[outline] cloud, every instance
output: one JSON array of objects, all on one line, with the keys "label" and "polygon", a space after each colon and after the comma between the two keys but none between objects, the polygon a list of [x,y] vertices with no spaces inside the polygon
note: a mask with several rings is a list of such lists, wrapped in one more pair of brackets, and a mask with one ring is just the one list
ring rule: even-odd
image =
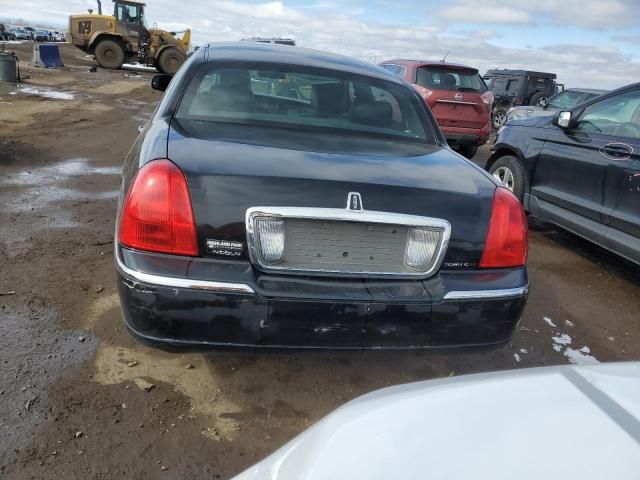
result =
[{"label": "cloud", "polygon": [[529,22],[530,18],[528,12],[507,6],[491,6],[485,5],[479,6],[477,2],[473,1],[465,1],[461,3],[444,9],[440,12],[437,15],[449,20],[464,22],[475,23],[506,24],[525,24]]},{"label": "cloud", "polygon": [[637,25],[637,20],[640,16],[640,3],[636,0],[485,0],[480,4],[475,0],[454,0],[453,4],[439,11],[436,15],[447,20],[481,24],[513,24],[542,23],[550,22],[559,25],[568,25],[602,29]]},{"label": "cloud", "polygon": [[[187,8],[175,8],[175,0],[154,0],[148,5],[147,16],[150,23],[171,31],[192,28],[194,43],[201,44],[210,41],[229,41],[256,36],[294,36],[300,46],[340,53],[373,62],[377,62],[396,57],[439,60],[449,51],[448,60],[473,66],[484,72],[491,68],[513,68],[552,72],[557,73],[560,81],[570,86],[601,88],[613,88],[640,80],[640,63],[619,49],[596,44],[583,46],[571,43],[540,48],[514,46],[495,41],[500,28],[475,29],[466,24],[450,23],[429,24],[417,19],[415,25],[393,25],[362,21],[358,17],[344,13],[349,9],[313,8],[293,8],[285,1],[267,1],[249,4],[232,0],[220,0],[214,3],[202,0],[191,0]],[[56,2],[55,12],[42,14],[43,9],[52,9],[48,0],[31,0],[17,6],[14,0],[0,0],[0,16],[26,16],[32,21],[43,15],[47,21],[65,25],[68,21],[65,12],[80,13],[90,7],[95,8],[94,1],[62,0]],[[555,4],[561,18],[565,7],[552,0],[521,1],[515,0],[504,0],[500,3],[515,10],[534,4],[546,13]],[[482,6],[474,5],[472,12],[490,10],[495,0],[485,0]],[[627,8],[634,5],[618,0],[610,0],[611,8]],[[577,5],[577,0],[564,0],[567,5]],[[458,0],[455,6],[470,0]],[[615,35],[624,35],[624,31],[617,31]]]}]

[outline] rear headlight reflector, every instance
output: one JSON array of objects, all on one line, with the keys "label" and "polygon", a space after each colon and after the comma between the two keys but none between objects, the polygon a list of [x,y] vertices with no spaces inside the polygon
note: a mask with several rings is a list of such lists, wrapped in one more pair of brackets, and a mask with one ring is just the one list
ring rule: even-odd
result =
[{"label": "rear headlight reflector", "polygon": [[432,265],[434,257],[439,245],[442,232],[417,228],[412,228],[408,234],[407,244],[405,254],[405,264],[419,271],[428,271]]},{"label": "rear headlight reflector", "polygon": [[198,256],[196,230],[186,178],[180,169],[169,160],[162,159],[149,162],[139,170],[130,188],[122,208],[118,232],[119,243],[124,246],[140,250],[190,256]]},{"label": "rear headlight reflector", "polygon": [[255,228],[257,233],[261,256],[264,261],[270,263],[276,263],[281,261],[284,253],[285,237],[285,221],[281,219],[264,217],[255,219]]},{"label": "rear headlight reflector", "polygon": [[480,263],[480,268],[500,268],[519,267],[526,264],[528,252],[528,227],[526,215],[519,200],[506,188],[498,187],[495,192],[493,201],[492,212],[483,254]]}]

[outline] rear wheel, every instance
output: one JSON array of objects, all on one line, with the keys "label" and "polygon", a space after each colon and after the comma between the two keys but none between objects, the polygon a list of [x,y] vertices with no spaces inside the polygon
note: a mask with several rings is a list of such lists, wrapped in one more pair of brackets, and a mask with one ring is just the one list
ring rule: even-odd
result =
[{"label": "rear wheel", "polygon": [[492,124],[493,128],[497,130],[501,128],[505,124],[507,120],[507,109],[503,107],[497,107],[494,111],[492,117]]},{"label": "rear wheel", "polygon": [[172,47],[168,48],[161,52],[157,62],[157,67],[160,72],[171,75],[175,74],[186,59],[186,55],[182,52],[176,48]]},{"label": "rear wheel", "polygon": [[489,172],[517,197],[522,202],[523,200],[527,181],[526,174],[524,167],[518,158],[514,156],[508,155],[500,158],[490,167]]},{"label": "rear wheel", "polygon": [[121,45],[115,41],[106,39],[99,42],[95,48],[94,53],[97,63],[102,67],[108,69],[118,69],[122,67],[125,57],[125,53]]}]

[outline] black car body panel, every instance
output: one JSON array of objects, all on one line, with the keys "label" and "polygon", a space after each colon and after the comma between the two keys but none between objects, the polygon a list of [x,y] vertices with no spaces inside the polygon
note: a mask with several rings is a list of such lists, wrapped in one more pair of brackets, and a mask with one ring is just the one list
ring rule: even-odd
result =
[{"label": "black car body panel", "polygon": [[[197,348],[229,346],[264,347],[345,348],[355,349],[378,348],[433,348],[499,344],[509,340],[526,304],[527,273],[525,268],[483,271],[444,271],[426,280],[392,281],[360,279],[320,279],[261,274],[247,261],[236,261],[176,259],[171,256],[118,249],[118,263],[136,271],[163,277],[187,279],[193,282],[212,280],[250,286],[253,292],[213,292],[201,289],[175,288],[140,282],[119,266],[119,290],[125,322],[130,332],[142,341],[158,345]],[[444,297],[450,292],[476,292],[485,290],[509,292],[504,297],[448,300]]]},{"label": "black car body panel", "polygon": [[[633,121],[621,126],[621,133],[576,130],[574,122],[567,128],[557,127],[557,117],[532,117],[510,121],[500,132],[493,147],[494,152],[485,167],[489,170],[496,161],[506,155],[516,156],[521,162],[527,174],[527,186],[524,198],[524,208],[636,263],[640,263],[640,108],[631,117]],[[601,102],[612,102],[629,95],[640,105],[640,84],[634,84],[598,97],[571,110],[572,118],[577,119],[592,106],[597,106]],[[635,103],[630,103],[630,108],[635,108]],[[609,113],[610,118],[615,118],[614,113]]]},{"label": "black car body panel", "polygon": [[[407,86],[386,70],[366,63],[319,52],[244,42],[204,47],[191,56],[175,76],[153,118],[130,151],[124,166],[118,214],[137,171],[152,160],[168,158],[183,171],[187,181],[196,224],[200,257],[184,257],[139,251],[116,244],[116,266],[124,320],[131,333],[142,341],[154,344],[203,349],[219,346],[341,348],[393,348],[492,345],[508,341],[521,317],[528,293],[527,267],[478,270],[490,219],[493,198],[498,181],[449,149],[426,105],[424,113],[434,127],[435,145],[396,143],[372,137],[366,143],[347,137],[312,135],[247,127],[241,130],[220,124],[215,130],[200,129],[199,123],[173,117],[194,72],[204,63],[238,60],[301,64],[368,76]],[[252,263],[247,251],[246,210],[255,206],[275,206],[344,209],[348,192],[360,192],[365,210],[448,219],[451,225],[451,238],[441,269],[427,279],[406,279],[301,275],[267,273]],[[207,239],[244,243],[242,253],[232,259],[207,249]]]},{"label": "black car body panel", "polygon": [[[452,225],[452,235],[445,264],[466,264],[468,269],[476,267],[482,254],[495,186],[492,182],[487,182],[486,173],[470,166],[469,162],[441,147],[396,147],[392,149],[383,143],[367,142],[369,150],[363,152],[361,143],[344,141],[338,145],[341,151],[352,151],[350,155],[329,150],[330,137],[320,140],[324,147],[314,146],[316,151],[265,146],[274,142],[256,130],[249,135],[259,145],[250,145],[238,140],[196,138],[174,121],[169,136],[169,156],[187,175],[202,251],[206,251],[206,239],[215,239],[245,242],[244,212],[252,206],[280,206],[344,208],[347,193],[353,190],[362,194],[365,209],[448,219]],[[288,133],[288,144],[296,134]],[[248,258],[245,251],[242,258]]]}]

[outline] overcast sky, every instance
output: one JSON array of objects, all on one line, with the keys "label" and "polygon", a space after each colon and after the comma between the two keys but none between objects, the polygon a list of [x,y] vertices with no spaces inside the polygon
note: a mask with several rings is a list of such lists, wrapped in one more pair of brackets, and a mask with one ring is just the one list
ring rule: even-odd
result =
[{"label": "overcast sky", "polygon": [[[234,40],[252,36],[295,36],[299,45],[341,53],[376,62],[393,57],[439,59],[449,51],[448,60],[475,66],[483,72],[490,68],[519,68],[554,72],[569,86],[612,88],[640,81],[640,0],[451,0],[444,2],[429,0],[284,0],[280,1],[248,0],[148,0],[147,16],[149,23],[170,30],[192,29],[194,43]],[[68,13],[80,13],[96,6],[93,0],[0,0],[0,17],[66,26]],[[106,11],[112,11],[111,0],[102,0]]]}]

